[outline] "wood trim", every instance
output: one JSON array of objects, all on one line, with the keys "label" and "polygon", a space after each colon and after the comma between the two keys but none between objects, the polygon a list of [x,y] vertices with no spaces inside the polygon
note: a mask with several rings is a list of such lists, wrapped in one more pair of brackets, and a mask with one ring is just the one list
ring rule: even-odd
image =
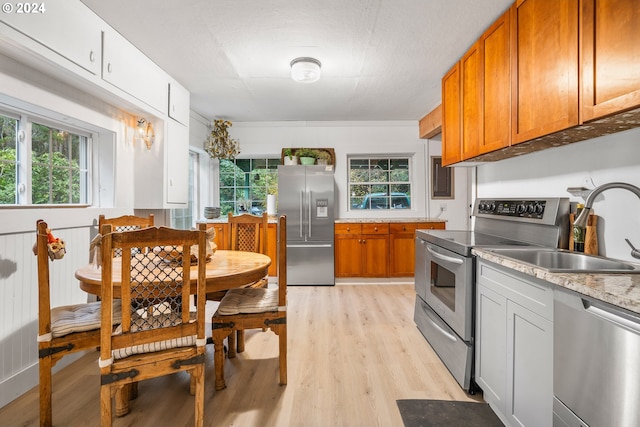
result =
[{"label": "wood trim", "polygon": [[[308,147],[304,147],[305,148],[310,148],[314,150],[323,151],[325,151],[329,153],[331,157],[330,164],[331,165],[335,165],[335,150],[332,148],[324,148]],[[303,147],[286,147],[286,148],[282,148],[281,153],[281,164],[284,164],[284,158],[285,156],[284,151],[288,148],[292,150],[294,154],[298,149],[303,148]]]},{"label": "wood trim", "polygon": [[442,103],[434,109],[429,113],[419,120],[419,138],[424,139],[428,139],[434,137],[442,132]]}]

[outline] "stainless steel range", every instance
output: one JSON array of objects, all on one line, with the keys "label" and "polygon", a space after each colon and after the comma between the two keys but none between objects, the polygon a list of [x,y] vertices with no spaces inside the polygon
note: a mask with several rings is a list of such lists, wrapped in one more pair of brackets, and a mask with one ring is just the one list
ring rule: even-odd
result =
[{"label": "stainless steel range", "polygon": [[531,245],[564,248],[568,247],[568,226],[569,198],[505,199],[477,199],[473,213],[473,231],[443,230],[416,230],[415,290],[417,294],[414,318],[416,325],[461,386],[471,394],[475,393],[475,384],[473,380],[475,288],[475,257],[470,253],[473,247],[506,247]]}]

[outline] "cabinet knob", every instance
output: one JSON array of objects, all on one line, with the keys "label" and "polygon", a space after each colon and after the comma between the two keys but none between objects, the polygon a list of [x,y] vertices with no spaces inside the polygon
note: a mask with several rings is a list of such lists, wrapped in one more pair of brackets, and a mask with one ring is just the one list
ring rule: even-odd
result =
[{"label": "cabinet knob", "polygon": [[350,231],[350,227],[347,227],[347,231]]},{"label": "cabinet knob", "polygon": [[89,58],[89,59],[92,64],[95,60],[95,55],[94,51],[90,51]]},{"label": "cabinet knob", "polygon": [[403,226],[403,231],[406,231],[406,226]]},{"label": "cabinet knob", "polygon": [[378,231],[378,227],[374,227],[374,231]]},{"label": "cabinet knob", "polygon": [[112,64],[110,63],[108,63],[107,68],[108,73],[111,73],[112,71]]}]

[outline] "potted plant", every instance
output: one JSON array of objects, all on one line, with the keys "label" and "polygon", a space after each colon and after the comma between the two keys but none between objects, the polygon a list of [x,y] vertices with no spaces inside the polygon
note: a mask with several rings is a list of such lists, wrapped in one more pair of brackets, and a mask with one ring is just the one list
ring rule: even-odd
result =
[{"label": "potted plant", "polygon": [[296,155],[299,157],[301,165],[311,165],[315,164],[316,159],[316,155],[317,155],[315,150],[308,148],[301,148],[296,151]]},{"label": "potted plant", "polygon": [[330,153],[324,150],[315,150],[316,152],[317,165],[329,165],[331,161],[331,157]]},{"label": "potted plant", "polygon": [[298,162],[298,156],[293,154],[293,150],[290,148],[286,148],[284,151],[284,165],[296,165]]}]

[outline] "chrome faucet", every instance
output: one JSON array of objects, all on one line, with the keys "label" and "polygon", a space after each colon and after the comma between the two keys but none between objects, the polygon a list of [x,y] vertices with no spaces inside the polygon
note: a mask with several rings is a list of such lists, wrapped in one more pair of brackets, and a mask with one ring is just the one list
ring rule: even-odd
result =
[{"label": "chrome faucet", "polygon": [[[584,208],[575,220],[574,226],[584,228],[586,228],[588,217],[595,199],[599,194],[606,190],[614,188],[625,189],[632,192],[640,199],[640,188],[631,184],[616,182],[604,184],[596,188],[590,192],[586,199]],[[625,239],[632,249],[631,254],[635,258],[640,258],[640,253],[631,243],[628,239]]]}]

